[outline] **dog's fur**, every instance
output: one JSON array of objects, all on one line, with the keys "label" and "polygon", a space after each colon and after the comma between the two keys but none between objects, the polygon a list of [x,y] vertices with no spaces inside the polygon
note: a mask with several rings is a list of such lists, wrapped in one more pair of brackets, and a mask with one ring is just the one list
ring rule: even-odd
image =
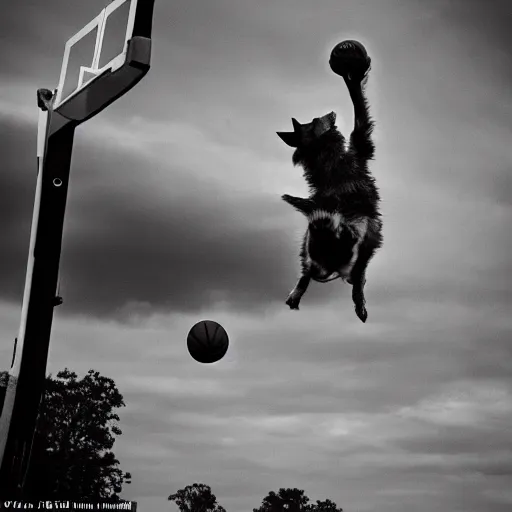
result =
[{"label": "dog's fur", "polygon": [[308,227],[304,237],[300,254],[302,266],[302,275],[285,302],[292,309],[298,309],[301,298],[306,291],[311,279],[322,282],[340,278],[352,285],[352,296],[357,315],[363,323],[367,318],[364,291],[368,263],[378,248],[382,246],[382,224],[379,209],[380,197],[375,182],[368,169],[368,161],[374,158],[374,146],[371,136],[374,128],[365,94],[365,88],[368,76],[368,71],[363,77],[343,76],[354,106],[355,122],[347,150],[344,137],[335,126],[336,113],[332,112],[307,124],[301,124],[292,118],[294,132],[276,132],[286,144],[296,149],[293,155],[293,164],[301,166],[310,189],[310,198],[301,198],[283,195],[282,199],[308,217]]}]

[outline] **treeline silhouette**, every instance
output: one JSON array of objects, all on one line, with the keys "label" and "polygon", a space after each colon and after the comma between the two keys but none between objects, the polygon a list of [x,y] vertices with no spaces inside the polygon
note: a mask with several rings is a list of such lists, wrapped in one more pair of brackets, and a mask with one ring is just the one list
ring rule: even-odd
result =
[{"label": "treeline silhouette", "polygon": [[[119,496],[125,484],[131,484],[131,474],[122,471],[112,450],[116,437],[122,434],[118,424],[120,418],[115,411],[126,404],[113,379],[102,376],[92,369],[81,379],[73,372],[66,368],[53,376],[49,375],[46,380],[46,387],[38,419],[32,451],[31,461],[24,488],[24,499],[32,501],[43,500],[124,501]],[[335,503],[328,499],[311,504],[303,489],[281,488],[277,492],[271,491],[252,512],[343,512]],[[226,512],[212,492],[210,486],[200,483],[193,483],[169,496],[168,500],[174,502],[181,512]],[[0,409],[3,403],[8,374],[4,370],[0,375]]]},{"label": "treeline silhouette", "polygon": [[[254,508],[252,512],[342,512],[342,509],[329,499],[323,501],[317,500],[316,503],[310,503],[310,499],[305,495],[305,491],[297,488],[280,488],[278,492],[271,491],[263,500],[259,508]],[[169,496],[167,500],[175,502],[181,512],[227,512],[217,501],[216,497],[209,486],[201,483],[195,483],[184,488]]]}]

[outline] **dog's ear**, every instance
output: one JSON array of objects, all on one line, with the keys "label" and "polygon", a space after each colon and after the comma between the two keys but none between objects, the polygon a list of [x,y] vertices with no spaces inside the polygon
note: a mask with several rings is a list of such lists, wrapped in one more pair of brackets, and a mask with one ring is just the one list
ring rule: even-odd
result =
[{"label": "dog's ear", "polygon": [[283,200],[292,206],[297,210],[307,216],[313,212],[315,208],[315,204],[313,200],[296,197],[285,194],[282,197]]},{"label": "dog's ear", "polygon": [[294,118],[292,118],[292,122],[294,130],[293,132],[277,132],[278,136],[288,145],[293,148],[297,148],[301,139],[303,128],[301,124]]},{"label": "dog's ear", "polygon": [[287,145],[291,147],[296,148],[298,147],[299,137],[297,133],[295,132],[277,132],[277,134]]},{"label": "dog's ear", "polygon": [[302,125],[294,118],[292,118],[292,124],[295,132],[299,134],[302,132]]}]

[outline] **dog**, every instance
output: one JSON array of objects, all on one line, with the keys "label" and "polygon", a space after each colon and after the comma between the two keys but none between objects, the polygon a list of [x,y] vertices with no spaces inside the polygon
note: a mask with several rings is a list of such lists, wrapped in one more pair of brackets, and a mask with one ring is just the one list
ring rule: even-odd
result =
[{"label": "dog", "polygon": [[352,285],[352,298],[357,316],[364,324],[368,316],[364,292],[367,266],[375,253],[383,244],[381,215],[379,211],[380,197],[375,181],[368,168],[368,162],[374,158],[375,147],[372,138],[374,123],[371,117],[365,91],[369,68],[362,76],[349,73],[342,75],[351,97],[354,108],[354,126],[347,149],[346,140],[336,126],[336,114],[332,112],[303,125],[292,117],[293,132],[277,132],[278,136],[289,146],[295,149],[292,160],[294,166],[302,166],[310,191],[309,198],[294,197],[286,194],[281,198],[308,218],[308,227],[304,236],[300,253],[302,275],[285,302],[292,309],[298,310],[300,301],[312,280],[323,283],[339,278]]}]

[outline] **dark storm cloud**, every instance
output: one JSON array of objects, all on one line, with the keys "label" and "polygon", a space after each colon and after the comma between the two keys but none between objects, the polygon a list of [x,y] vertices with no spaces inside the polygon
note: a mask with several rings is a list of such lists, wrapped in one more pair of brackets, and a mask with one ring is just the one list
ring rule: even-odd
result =
[{"label": "dark storm cloud", "polygon": [[0,145],[2,168],[0,175],[0,279],[1,285],[0,298],[20,303],[23,294],[25,273],[26,269],[32,212],[37,171],[35,146],[36,142],[36,133],[33,127],[22,124],[14,124],[0,117],[0,131],[2,135]]},{"label": "dark storm cloud", "polygon": [[248,308],[255,303],[266,305],[281,297],[285,285],[281,271],[286,245],[277,232],[269,231],[262,233],[239,227],[228,227],[232,222],[229,212],[218,210],[210,216],[205,208],[201,218],[191,219],[186,208],[169,207],[166,211],[155,213],[144,211],[143,207],[136,208],[122,207],[114,212],[109,201],[108,205],[98,205],[97,210],[105,216],[106,229],[98,228],[86,235],[78,236],[69,233],[66,271],[62,276],[63,280],[69,280],[67,298],[72,309],[99,314],[111,314],[128,302],[143,303],[153,310],[165,307],[177,311],[195,310],[216,300],[213,293],[220,293],[230,307]]},{"label": "dark storm cloud", "polygon": [[[287,255],[288,239],[277,229],[260,229],[259,218],[283,213],[278,197],[229,197],[222,188],[187,181],[187,172],[176,172],[179,189],[171,192],[167,203],[155,205],[154,200],[143,194],[131,195],[133,190],[125,189],[103,179],[102,190],[83,196],[79,190],[80,183],[101,172],[83,164],[78,156],[73,164],[72,179],[76,174],[77,190],[70,200],[63,247],[61,281],[67,311],[100,315],[113,315],[130,302],[154,309],[168,308],[177,311],[196,310],[221,299],[235,308],[265,307],[276,300],[281,300],[294,276],[293,264],[289,264]],[[5,170],[1,175],[1,219],[3,264],[1,268],[2,298],[18,301],[23,287],[35,182],[34,129],[3,121],[3,127],[7,136],[3,153]],[[142,159],[109,151],[104,153],[98,147],[96,156],[88,159],[91,166],[101,153],[103,166],[142,169],[148,164]]]}]

